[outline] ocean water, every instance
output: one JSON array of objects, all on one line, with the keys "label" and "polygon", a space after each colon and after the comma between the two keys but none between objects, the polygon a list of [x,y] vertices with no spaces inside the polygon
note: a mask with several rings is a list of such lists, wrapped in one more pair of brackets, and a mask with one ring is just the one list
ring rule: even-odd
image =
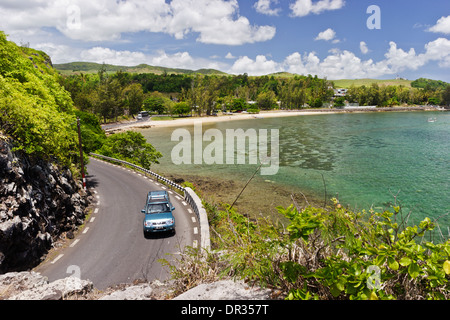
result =
[{"label": "ocean water", "polygon": [[[265,119],[242,120],[203,125],[203,131],[213,128],[222,131],[225,138],[225,129],[278,129],[280,137],[280,167],[278,173],[272,176],[262,176],[257,174],[251,183],[252,188],[249,192],[253,201],[251,206],[267,206],[267,199],[271,198],[270,204],[277,205],[277,194],[269,194],[268,184],[274,190],[277,186],[293,193],[302,193],[324,202],[337,196],[341,203],[357,210],[374,208],[380,211],[395,201],[401,205],[403,214],[411,212],[410,223],[419,223],[424,217],[436,218],[441,217],[439,223],[443,232],[447,235],[450,224],[450,217],[444,215],[450,212],[450,112],[388,112],[381,113],[325,114]],[[238,181],[243,184],[251,177],[258,165],[222,165],[190,164],[174,165],[171,156],[172,149],[180,142],[171,140],[171,136],[176,128],[152,128],[139,131],[165,156],[152,169],[159,172],[202,177],[206,179],[219,179]],[[193,125],[185,127],[193,134]],[[428,118],[436,118],[436,122],[427,122]],[[244,151],[248,157],[249,151],[238,150],[237,154]],[[204,142],[204,148],[211,142]]]}]

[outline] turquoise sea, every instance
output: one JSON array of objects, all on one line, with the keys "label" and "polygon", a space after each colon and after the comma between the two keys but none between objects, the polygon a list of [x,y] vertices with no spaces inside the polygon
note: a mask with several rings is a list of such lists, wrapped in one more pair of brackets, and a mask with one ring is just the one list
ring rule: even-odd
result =
[{"label": "turquoise sea", "polygon": [[[261,192],[254,192],[252,196],[264,199],[274,197],[271,203],[276,204],[276,195],[264,193],[266,184],[283,187],[295,192],[311,195],[323,202],[338,195],[340,202],[358,210],[374,208],[380,210],[395,201],[402,206],[403,215],[411,213],[410,223],[419,223],[424,217],[437,218],[450,212],[450,112],[387,112],[378,113],[325,114],[264,119],[242,120],[203,125],[203,131],[214,128],[223,132],[227,129],[278,129],[280,134],[280,168],[278,174],[271,176],[256,175],[251,184],[254,189],[260,187]],[[152,128],[139,131],[164,155],[159,165],[155,165],[152,169],[161,173],[184,174],[214,179],[225,179],[245,182],[253,175],[257,165],[174,165],[171,158],[171,151],[178,142],[171,142],[171,135],[176,128]],[[440,228],[446,236],[449,231],[450,214],[439,219]],[[193,133],[193,126],[184,127]],[[428,122],[428,118],[435,118],[436,122]]]}]

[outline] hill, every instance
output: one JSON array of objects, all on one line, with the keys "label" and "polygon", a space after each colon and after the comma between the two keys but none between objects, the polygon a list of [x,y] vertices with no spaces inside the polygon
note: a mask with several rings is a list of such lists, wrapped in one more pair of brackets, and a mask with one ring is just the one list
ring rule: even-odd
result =
[{"label": "hill", "polygon": [[419,78],[411,83],[411,86],[415,88],[429,89],[433,90],[444,89],[449,85],[449,83],[442,81],[423,78]]},{"label": "hill", "polygon": [[59,85],[57,72],[53,69],[51,61],[48,55],[40,51],[29,48],[20,47],[6,39],[6,35],[0,31],[0,123],[3,133],[15,140],[15,149],[24,151],[28,154],[48,159],[55,158],[62,164],[69,165],[77,148],[77,136],[74,127],[75,119],[73,102],[69,93]]},{"label": "hill", "polygon": [[[333,82],[335,88],[348,88],[352,86],[358,87],[363,86],[369,86],[374,83],[387,86],[389,85],[398,86],[402,85],[406,87],[410,88],[413,81],[404,79],[386,79],[388,80],[372,79],[367,78],[365,79],[346,79],[330,80],[330,82]],[[276,72],[278,73],[269,74],[269,76],[273,76],[276,78],[292,78],[299,75],[298,74],[294,74],[287,72]]]},{"label": "hill", "polygon": [[58,64],[54,64],[54,68],[64,75],[69,75],[82,72],[85,73],[97,73],[102,67],[109,73],[114,73],[118,71],[141,74],[147,73],[162,74],[166,73],[171,74],[192,74],[215,75],[227,75],[224,72],[213,69],[204,69],[194,70],[174,68],[161,67],[142,64],[135,66],[120,66],[108,64],[101,64],[89,62],[70,62],[72,63]]},{"label": "hill", "polygon": [[399,79],[390,79],[386,80],[372,79],[342,79],[340,80],[331,80],[333,81],[336,88],[348,88],[352,86],[359,87],[364,85],[365,86],[369,86],[373,83],[375,83],[379,85],[381,85],[390,86],[388,85],[398,86],[402,85],[406,87],[411,87],[411,80]]},{"label": "hill", "polygon": [[[88,202],[78,178],[77,164],[78,138],[73,103],[70,95],[59,83],[58,73],[53,69],[49,56],[42,51],[21,47],[7,40],[5,33],[0,30],[0,274],[15,271],[27,270],[37,265],[41,259],[55,244],[56,239],[74,233],[83,222]],[[0,301],[3,292],[0,288]]]}]

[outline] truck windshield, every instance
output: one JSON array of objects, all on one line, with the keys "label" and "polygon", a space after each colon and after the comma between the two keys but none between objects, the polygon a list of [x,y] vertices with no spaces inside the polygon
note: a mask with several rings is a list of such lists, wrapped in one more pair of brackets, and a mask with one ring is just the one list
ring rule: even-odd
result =
[{"label": "truck windshield", "polygon": [[162,203],[158,204],[151,204],[147,206],[147,214],[154,214],[158,213],[169,212],[170,210],[169,205],[166,203]]}]

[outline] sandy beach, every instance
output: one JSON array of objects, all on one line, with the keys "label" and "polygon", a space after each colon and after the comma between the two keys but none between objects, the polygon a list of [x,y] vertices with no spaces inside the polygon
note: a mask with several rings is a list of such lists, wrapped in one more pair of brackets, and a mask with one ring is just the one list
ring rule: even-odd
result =
[{"label": "sandy beach", "polygon": [[[191,117],[181,118],[170,120],[152,120],[152,117],[148,120],[127,122],[116,124],[104,125],[103,127],[108,133],[133,129],[141,129],[155,127],[175,127],[188,126],[198,122],[207,123],[211,123],[241,120],[256,120],[266,118],[268,118],[308,115],[316,115],[325,112],[309,111],[265,111],[258,114],[240,113],[235,113],[228,115],[227,114],[215,116]],[[327,110],[326,114],[335,113],[338,111]]]},{"label": "sandy beach", "polygon": [[241,113],[223,114],[216,116],[190,117],[168,120],[152,120],[152,119],[137,121],[135,120],[127,122],[103,125],[103,129],[108,133],[111,133],[133,129],[142,129],[156,127],[176,127],[193,125],[195,122],[209,123],[240,120],[245,120],[281,117],[314,115],[340,113],[382,112],[397,112],[420,111],[434,111],[439,110],[434,107],[426,106],[412,106],[408,107],[396,107],[374,108],[366,108],[362,107],[351,109],[314,109],[290,111],[290,110],[263,111],[258,114]]},{"label": "sandy beach", "polygon": [[241,113],[223,114],[217,116],[189,117],[167,120],[153,120],[150,118],[147,120],[136,121],[136,120],[125,122],[102,125],[103,129],[108,133],[112,133],[134,129],[142,129],[156,127],[174,127],[189,126],[199,122],[206,123],[211,123],[241,120],[255,120],[269,118],[296,116],[318,115],[323,114],[350,113],[381,112],[398,112],[421,111],[432,111],[441,110],[434,107],[426,106],[412,106],[408,107],[396,107],[374,108],[366,108],[362,107],[351,109],[314,109],[290,111],[290,110],[263,111],[258,114]]}]

